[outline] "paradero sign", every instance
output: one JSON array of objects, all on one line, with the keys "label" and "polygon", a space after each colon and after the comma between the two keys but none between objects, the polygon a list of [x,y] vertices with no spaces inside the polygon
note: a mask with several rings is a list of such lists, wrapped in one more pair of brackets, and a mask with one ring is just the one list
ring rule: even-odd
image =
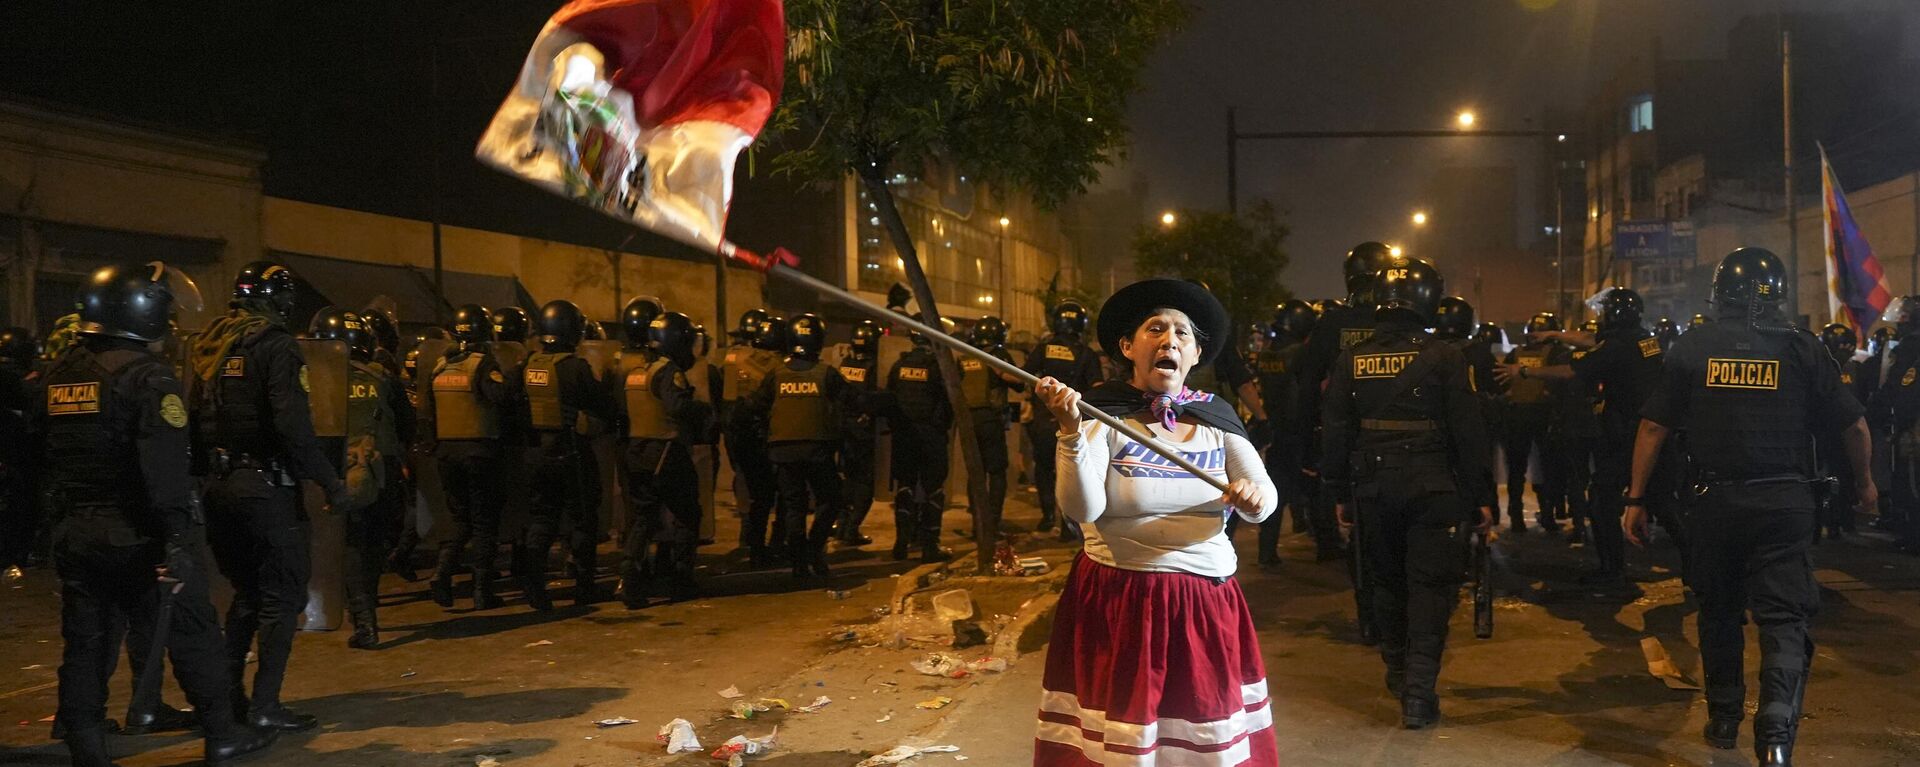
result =
[{"label": "paradero sign", "polygon": [[1688,220],[1631,220],[1617,223],[1614,228],[1613,246],[1615,259],[1639,260],[1694,259],[1697,254],[1697,239],[1693,223]]}]

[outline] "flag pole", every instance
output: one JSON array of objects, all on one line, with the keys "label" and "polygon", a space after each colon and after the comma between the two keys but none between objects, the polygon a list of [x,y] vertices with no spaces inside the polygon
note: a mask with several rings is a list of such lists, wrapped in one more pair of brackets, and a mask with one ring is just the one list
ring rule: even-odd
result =
[{"label": "flag pole", "polygon": [[[1039,378],[1020,367],[927,325],[915,318],[871,303],[843,289],[800,271],[783,262],[779,250],[771,257],[762,257],[724,242],[720,251],[724,257],[738,259],[766,273],[810,289],[883,321],[897,322],[930,339],[977,360],[1002,373],[1017,378],[1030,386],[1037,386]],[[1224,493],[1227,489],[1228,482],[1199,467],[1180,453],[1132,425],[1083,401],[1079,405],[1079,412],[1112,428],[1139,443]]]}]

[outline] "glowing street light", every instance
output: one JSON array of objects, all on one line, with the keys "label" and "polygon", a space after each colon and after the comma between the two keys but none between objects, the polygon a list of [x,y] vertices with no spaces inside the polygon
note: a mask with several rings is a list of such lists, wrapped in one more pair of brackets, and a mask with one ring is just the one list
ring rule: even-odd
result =
[{"label": "glowing street light", "polygon": [[1002,217],[997,220],[999,224],[1003,229],[1009,226],[1011,222],[1009,218],[1005,217]]},{"label": "glowing street light", "polygon": [[1471,129],[1474,125],[1476,120],[1476,116],[1474,112],[1470,110],[1463,110],[1457,114],[1457,122],[1460,128],[1465,129]]},{"label": "glowing street light", "polygon": [[1390,255],[1394,257],[1399,257],[1403,255],[1403,250],[1400,246],[1394,245],[1396,246],[1390,246]]},{"label": "glowing street light", "polygon": [[1163,226],[1171,227],[1176,223],[1177,219],[1175,213],[1171,211],[1168,211],[1163,213],[1160,219]]},{"label": "glowing street light", "polygon": [[1412,223],[1417,226],[1424,226],[1428,220],[1427,214],[1423,211],[1416,211],[1412,216]]}]

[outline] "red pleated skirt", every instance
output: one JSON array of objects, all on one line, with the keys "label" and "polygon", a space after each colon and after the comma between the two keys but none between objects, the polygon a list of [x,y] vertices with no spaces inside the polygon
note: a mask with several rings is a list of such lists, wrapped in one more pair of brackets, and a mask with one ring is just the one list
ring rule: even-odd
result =
[{"label": "red pleated skirt", "polygon": [[1083,555],[1077,558],[1057,610],[1046,666],[1033,765],[1042,767],[1270,767],[1278,764],[1269,695],[1256,633],[1238,581],[1219,582],[1191,574],[1130,571],[1101,564]]}]

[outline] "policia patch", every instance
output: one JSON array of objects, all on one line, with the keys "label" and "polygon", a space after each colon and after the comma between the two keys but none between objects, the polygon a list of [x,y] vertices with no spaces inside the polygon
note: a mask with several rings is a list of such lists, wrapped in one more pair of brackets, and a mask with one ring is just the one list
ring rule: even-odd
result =
[{"label": "policia patch", "polygon": [[1758,390],[1778,390],[1779,364],[1778,360],[1756,360],[1709,358],[1707,366],[1705,385],[1709,387]]},{"label": "policia patch", "polygon": [[187,424],[187,415],[182,402],[178,395],[169,393],[163,396],[160,405],[160,414],[163,420],[170,426],[174,428],[184,428]]},{"label": "policia patch", "polygon": [[1646,338],[1638,341],[1638,345],[1643,357],[1643,358],[1652,357],[1661,354],[1658,338]]},{"label": "policia patch", "polygon": [[1412,360],[1417,356],[1418,352],[1401,352],[1380,354],[1356,355],[1353,360],[1353,378],[1358,379],[1377,379],[1397,377]]}]

